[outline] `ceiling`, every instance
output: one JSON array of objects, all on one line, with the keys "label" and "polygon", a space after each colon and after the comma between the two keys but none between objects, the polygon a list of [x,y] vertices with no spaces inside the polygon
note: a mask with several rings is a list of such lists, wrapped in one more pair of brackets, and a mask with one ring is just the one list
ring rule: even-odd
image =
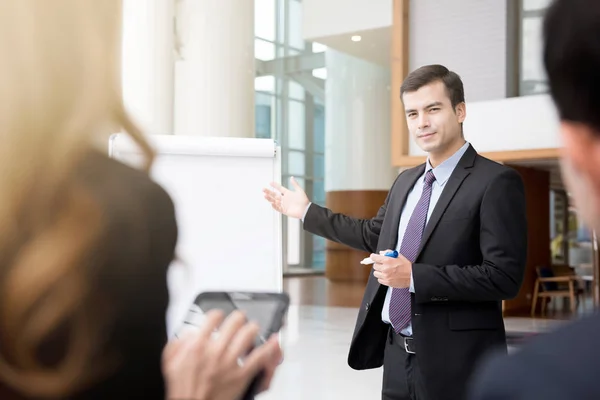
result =
[{"label": "ceiling", "polygon": [[[391,35],[392,31],[391,27],[379,28],[317,38],[310,40],[320,43],[336,50],[344,52],[348,54],[380,65],[386,67],[390,67],[391,39]],[[355,35],[361,36],[361,41],[355,42],[350,39]]]}]

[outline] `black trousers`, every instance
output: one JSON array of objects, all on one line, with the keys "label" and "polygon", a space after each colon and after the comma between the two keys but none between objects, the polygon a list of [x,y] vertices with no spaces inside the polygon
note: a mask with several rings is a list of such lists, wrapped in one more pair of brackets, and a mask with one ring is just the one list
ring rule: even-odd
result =
[{"label": "black trousers", "polygon": [[406,352],[404,345],[404,337],[395,333],[392,328],[390,328],[385,348],[382,396],[382,400],[428,400],[426,396],[426,387],[419,372],[418,363],[418,354],[410,354]]}]

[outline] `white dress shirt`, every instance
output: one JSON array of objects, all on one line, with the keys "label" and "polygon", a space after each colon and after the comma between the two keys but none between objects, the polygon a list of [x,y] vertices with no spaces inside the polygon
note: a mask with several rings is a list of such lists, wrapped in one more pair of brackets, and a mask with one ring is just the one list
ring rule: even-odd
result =
[{"label": "white dress shirt", "polygon": [[[433,169],[428,158],[423,175],[416,181],[408,196],[401,215],[398,231],[398,242],[396,246],[396,250],[400,251],[401,244],[410,218],[422,194],[423,186],[425,175],[429,170],[433,170],[435,178],[432,189],[426,222],[428,222],[446,183],[460,160],[470,145],[467,141],[460,149],[449,158]],[[389,314],[390,303],[392,288],[388,288],[382,311],[382,321],[391,325]],[[404,335],[412,337],[412,324],[410,324],[400,332]],[[410,288],[410,292],[415,293],[414,283],[411,274]]]}]

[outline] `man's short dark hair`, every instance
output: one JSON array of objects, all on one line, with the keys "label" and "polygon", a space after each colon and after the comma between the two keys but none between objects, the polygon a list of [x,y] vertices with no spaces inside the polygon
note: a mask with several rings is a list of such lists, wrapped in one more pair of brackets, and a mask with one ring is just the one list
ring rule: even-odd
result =
[{"label": "man's short dark hair", "polygon": [[587,124],[600,135],[600,0],[556,0],[549,8],[546,13],[543,28],[544,47],[543,52],[543,59],[549,83],[550,94],[556,105],[560,119]]},{"label": "man's short dark hair", "polygon": [[400,94],[402,98],[406,92],[412,92],[416,91],[422,87],[434,82],[439,81],[443,82],[446,88],[447,94],[451,101],[453,109],[460,103],[465,102],[464,95],[464,90],[462,81],[459,75],[442,65],[435,64],[423,66],[411,72],[405,79],[401,86]]}]

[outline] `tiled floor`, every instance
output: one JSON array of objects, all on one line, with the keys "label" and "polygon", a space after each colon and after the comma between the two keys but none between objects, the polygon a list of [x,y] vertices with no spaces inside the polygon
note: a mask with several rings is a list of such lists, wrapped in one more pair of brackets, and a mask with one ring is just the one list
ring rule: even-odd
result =
[{"label": "tiled floor", "polygon": [[[270,391],[258,398],[262,400],[300,400],[373,399],[378,398],[381,388],[382,370],[355,371],[348,367],[346,357],[358,309],[351,308],[316,306],[305,306],[292,305],[289,311],[287,325],[282,332],[282,344],[285,354],[285,359],[278,371]],[[538,332],[553,328],[563,321],[543,320],[535,320],[527,318],[507,318],[506,325],[508,330],[523,332]]]},{"label": "tiled floor", "polygon": [[[376,399],[380,397],[382,370],[354,371],[347,364],[347,354],[358,310],[356,306],[340,307],[340,303],[355,304],[362,296],[362,288],[340,287],[329,283],[323,278],[286,278],[286,290],[291,295],[292,303],[288,315],[287,324],[282,333],[282,344],[286,358],[279,369],[269,392],[258,397],[259,400],[299,400]],[[560,320],[523,318],[505,318],[507,332],[528,332],[535,333],[550,330],[565,322]],[[313,280],[310,285],[299,281],[301,279]]]},{"label": "tiled floor", "polygon": [[292,305],[289,311],[288,322],[282,333],[282,343],[284,350],[284,362],[279,369],[269,392],[259,397],[260,400],[296,400],[375,399],[380,392],[381,378],[381,370],[355,371],[348,367],[346,359],[356,315],[356,309],[318,306],[302,306]]}]

